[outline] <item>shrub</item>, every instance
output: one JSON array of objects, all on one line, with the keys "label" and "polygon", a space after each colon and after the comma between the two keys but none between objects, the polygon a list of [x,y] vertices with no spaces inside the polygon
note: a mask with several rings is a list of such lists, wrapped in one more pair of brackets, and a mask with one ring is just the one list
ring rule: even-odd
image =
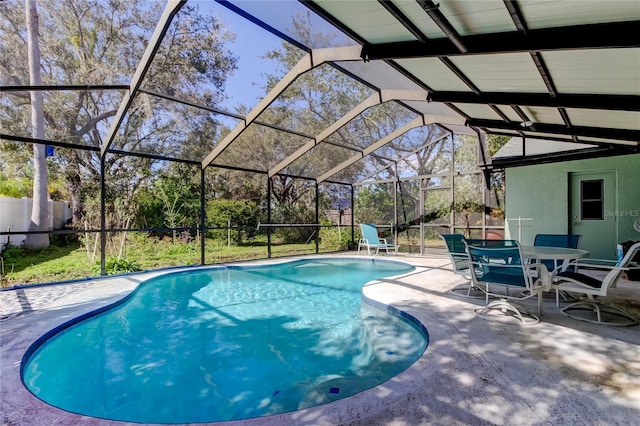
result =
[{"label": "shrub", "polygon": [[344,226],[340,229],[336,226],[329,228],[321,228],[320,233],[320,244],[323,250],[328,251],[342,251],[352,249],[357,245],[357,242],[360,237],[360,230],[356,228],[354,236],[355,243],[351,244],[351,226]]},{"label": "shrub", "polygon": [[[226,228],[230,220],[232,227],[238,227],[243,229],[236,229],[231,231],[231,236],[235,243],[241,244],[244,238],[251,240],[255,237],[256,230],[260,215],[260,211],[256,203],[252,201],[246,200],[217,199],[207,203],[206,211],[207,225],[215,227]],[[213,238],[224,239],[227,237],[227,229],[208,232]]]},{"label": "shrub", "polygon": [[[316,223],[315,211],[303,206],[280,206],[275,208],[272,214],[273,222],[284,224],[311,224]],[[281,227],[275,229],[274,235],[287,244],[300,244],[307,243],[312,238],[315,231],[314,227]]]},{"label": "shrub", "polygon": [[[105,271],[107,275],[127,273],[141,271],[139,264],[135,261],[124,258],[110,258],[106,260],[105,267]],[[101,265],[99,260],[94,264],[93,271],[94,275],[100,275],[101,271]]]}]

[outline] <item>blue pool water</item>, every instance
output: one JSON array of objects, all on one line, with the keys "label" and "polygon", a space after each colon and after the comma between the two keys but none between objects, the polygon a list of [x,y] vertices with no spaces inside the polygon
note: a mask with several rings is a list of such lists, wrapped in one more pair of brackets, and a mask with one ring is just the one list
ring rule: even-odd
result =
[{"label": "blue pool water", "polygon": [[179,423],[224,421],[263,416],[306,408],[349,396],[382,383],[404,370],[419,358],[427,346],[426,330],[413,319],[362,302],[361,289],[367,281],[410,272],[414,267],[402,263],[381,260],[338,258],[305,260],[273,265],[249,267],[227,266],[172,273],[146,281],[124,301],[100,313],[61,327],[36,342],[25,355],[22,367],[23,380],[28,389],[39,398],[64,410],[96,417],[145,423]]}]

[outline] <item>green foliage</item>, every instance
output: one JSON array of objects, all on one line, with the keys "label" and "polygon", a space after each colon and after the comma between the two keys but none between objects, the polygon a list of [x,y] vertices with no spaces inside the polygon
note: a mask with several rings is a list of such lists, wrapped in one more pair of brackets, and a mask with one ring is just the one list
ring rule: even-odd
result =
[{"label": "green foliage", "polygon": [[503,146],[512,138],[511,136],[493,135],[489,135],[487,139],[488,144],[489,148],[489,155],[492,156]]},{"label": "green foliage", "polygon": [[218,239],[226,239],[227,235],[227,227],[230,221],[231,227],[238,228],[231,231],[231,238],[235,243],[240,244],[246,239],[250,240],[255,237],[256,231],[260,216],[260,211],[255,202],[247,200],[216,199],[207,203],[206,210],[207,226],[224,228],[226,229],[210,231],[209,235]]},{"label": "green foliage", "polygon": [[324,251],[343,251],[353,249],[357,242],[361,237],[361,232],[359,228],[355,229],[354,236],[354,242],[352,245],[351,234],[351,226],[345,226],[341,227],[333,226],[329,228],[321,228],[319,233],[320,239],[320,248]]},{"label": "green foliage", "polygon": [[[124,0],[58,0],[38,3],[42,79],[45,85],[57,81],[114,84],[129,80],[134,73],[163,8],[163,2],[132,2]],[[224,89],[226,80],[236,67],[236,56],[227,48],[234,36],[210,8],[201,8],[198,2],[188,2],[176,16],[166,35],[166,43],[162,43],[145,78],[145,85],[152,88],[168,88],[171,95],[185,99],[199,99],[203,104],[216,105],[225,98]],[[211,143],[220,124],[208,114],[194,114],[192,109],[171,106],[156,98],[142,94],[136,97],[112,145],[117,149],[195,159],[204,157],[211,149]],[[94,147],[100,146],[121,100],[121,94],[116,91],[83,91],[56,91],[47,93],[46,122],[46,139]],[[84,205],[85,199],[97,193],[100,173],[99,152],[56,147],[54,156],[47,159],[52,197],[71,199],[75,226],[82,228],[85,214],[91,207]],[[28,85],[27,46],[24,1],[2,2],[0,9],[0,33],[3,39],[0,54],[0,75],[9,77],[11,85]],[[157,170],[166,166],[155,160],[140,157],[110,156],[105,162],[105,173],[109,191],[124,199],[127,206],[135,193],[150,183],[149,170]],[[28,93],[10,94],[3,98],[3,106],[0,110],[0,126],[5,134],[23,135],[31,127]],[[0,146],[0,169],[13,177],[33,175],[32,144],[3,142]],[[175,222],[191,217],[184,207],[169,218]],[[52,185],[58,176],[62,185],[55,189]],[[26,195],[12,189],[8,195]]]},{"label": "green foliage", "polygon": [[4,174],[0,174],[0,195],[8,197],[19,198],[26,197],[30,197],[32,192],[32,184],[31,179],[25,177],[23,178],[7,178]]},{"label": "green foliage", "polygon": [[356,217],[355,219],[357,223],[376,223],[374,224],[390,223],[393,221],[394,213],[394,208],[393,193],[389,192],[386,185],[370,185],[360,187],[357,192],[355,200],[355,207]]},{"label": "green foliage", "polygon": [[[279,206],[273,210],[272,216],[274,223],[291,224],[312,224],[316,223],[315,210],[302,204],[289,205]],[[302,244],[308,242],[312,238],[315,231],[314,227],[280,227],[275,229],[274,234],[276,238],[280,238],[285,244]]]},{"label": "green foliage", "polygon": [[[136,261],[124,258],[108,258],[105,263],[105,271],[107,275],[119,274],[126,273],[141,271],[140,265]],[[96,275],[101,275],[101,264],[98,260],[94,265],[92,271]]]},{"label": "green foliage", "polygon": [[[137,209],[133,222],[134,226],[143,228],[182,227],[197,227],[199,223],[200,190],[198,184],[189,182],[189,178],[178,174],[171,175],[167,173],[155,181],[150,187],[141,189],[134,198],[133,202]],[[170,233],[160,233],[161,235]]]}]

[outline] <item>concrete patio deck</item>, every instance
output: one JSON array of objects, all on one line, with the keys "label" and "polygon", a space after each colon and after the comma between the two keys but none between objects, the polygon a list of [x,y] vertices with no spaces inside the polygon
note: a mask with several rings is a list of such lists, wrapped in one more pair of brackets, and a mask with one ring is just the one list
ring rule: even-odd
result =
[{"label": "concrete patio deck", "polygon": [[[434,255],[422,256],[388,256],[418,266],[416,271],[399,279],[387,279],[368,284],[363,291],[367,296],[402,309],[419,319],[428,328],[430,340],[424,355],[406,371],[379,386],[346,399],[299,411],[266,417],[215,424],[244,425],[545,425],[637,425],[640,418],[640,327],[619,328],[587,323],[567,318],[558,311],[552,298],[545,301],[543,322],[528,328],[476,318],[473,309],[483,304],[484,300],[458,298],[447,291],[466,280],[452,273],[447,257]],[[155,272],[113,278],[5,291],[0,292],[0,421],[3,426],[42,425],[123,425],[128,423],[91,418],[62,411],[39,400],[26,390],[20,379],[20,360],[31,343],[50,329],[81,314],[113,302],[126,295],[145,279],[163,272]],[[622,282],[613,292],[612,298],[624,302],[625,307],[640,318],[640,282]],[[534,311],[535,299],[524,304]]]}]

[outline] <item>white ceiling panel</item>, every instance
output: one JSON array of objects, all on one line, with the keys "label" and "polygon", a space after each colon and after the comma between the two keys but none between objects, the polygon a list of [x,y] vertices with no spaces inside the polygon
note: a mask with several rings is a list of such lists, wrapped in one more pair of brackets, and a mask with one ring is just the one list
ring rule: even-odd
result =
[{"label": "white ceiling panel", "polygon": [[321,0],[315,2],[334,16],[339,16],[341,21],[350,27],[363,38],[371,43],[393,42],[402,41],[415,40],[415,37],[401,24],[382,6],[377,2]]},{"label": "white ceiling panel", "polygon": [[496,105],[496,107],[506,115],[509,119],[509,120],[517,122],[522,121],[522,120],[519,115],[515,112],[513,108],[507,105]]},{"label": "white ceiling panel", "polygon": [[511,54],[478,55],[450,57],[451,61],[482,91],[493,92],[548,92],[544,82],[531,57],[528,53],[515,53]]},{"label": "white ceiling panel", "polygon": [[601,110],[573,109],[566,109],[572,125],[581,126],[610,128],[615,129],[627,129],[640,130],[640,112],[617,111]]},{"label": "white ceiling panel", "polygon": [[452,91],[469,91],[469,89],[452,71],[437,58],[426,58],[424,59],[405,59],[397,60],[396,62],[424,83],[433,90]]},{"label": "white ceiling panel", "polygon": [[427,37],[431,39],[441,38],[446,37],[432,19],[430,18],[416,0],[394,0],[393,2],[406,16],[411,18],[411,20],[423,33]]},{"label": "white ceiling panel", "polygon": [[494,159],[528,155],[540,155],[553,153],[573,151],[588,148],[594,148],[595,145],[584,144],[542,139],[529,138],[513,137],[502,147],[498,151],[492,158]]},{"label": "white ceiling panel", "polygon": [[547,124],[556,124],[565,125],[564,121],[557,108],[528,107],[522,107],[522,109],[533,122],[539,122]]},{"label": "white ceiling panel", "polygon": [[542,56],[545,62],[558,91],[562,93],[620,94],[629,95],[640,95],[640,49],[628,49],[597,49],[585,51],[576,50],[572,51],[544,52]]},{"label": "white ceiling panel", "polygon": [[477,104],[467,104],[457,103],[453,105],[458,108],[471,117],[481,119],[497,120],[501,120],[501,118],[491,107],[487,105]]},{"label": "white ceiling panel", "polygon": [[536,0],[518,1],[529,28],[534,29],[561,26],[591,24],[605,22],[620,22],[640,19],[640,1],[633,0]]},{"label": "white ceiling panel", "polygon": [[626,141],[616,140],[604,138],[583,137],[579,137],[580,141],[585,142],[603,143],[630,146],[637,146],[636,142]]},{"label": "white ceiling panel", "polygon": [[474,34],[500,32],[514,31],[515,27],[511,18],[502,0],[455,0],[451,1],[442,1],[439,8],[444,15],[458,32],[461,36]]}]

